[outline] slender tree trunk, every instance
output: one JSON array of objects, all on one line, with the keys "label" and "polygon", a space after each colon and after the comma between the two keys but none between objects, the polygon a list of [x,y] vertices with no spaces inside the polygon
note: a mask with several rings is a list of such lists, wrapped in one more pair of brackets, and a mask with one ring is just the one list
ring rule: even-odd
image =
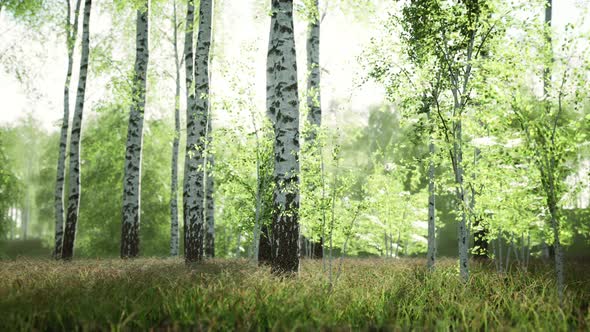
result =
[{"label": "slender tree trunk", "polygon": [[526,259],[525,255],[526,245],[524,242],[524,231],[520,236],[520,251],[521,259],[520,263],[524,269],[525,265],[526,267]]},{"label": "slender tree trunk", "polygon": [[210,107],[208,107],[206,114],[207,127],[205,135],[206,145],[204,149],[205,155],[203,166],[203,175],[205,179],[204,195],[205,199],[203,206],[205,215],[203,219],[205,223],[204,244],[204,256],[210,258],[215,258],[215,226],[214,203],[214,178],[212,172],[214,165],[214,156],[211,152],[212,134],[212,120],[210,112]]},{"label": "slender tree trunk", "polygon": [[557,203],[557,199],[555,195],[554,178],[550,173],[549,183],[550,185],[550,193],[548,201],[549,211],[550,209],[551,224],[553,232],[554,239],[553,240],[553,245],[555,256],[554,255],[555,263],[555,268],[557,280],[558,293],[561,304],[563,302],[564,290],[564,276],[563,255],[562,248],[560,242],[560,227]]},{"label": "slender tree trunk", "polygon": [[273,250],[272,246],[273,242],[271,236],[269,227],[265,224],[262,224],[259,240],[258,251],[258,261],[260,265],[267,265],[271,264],[273,257]]},{"label": "slender tree trunk", "polygon": [[506,253],[506,261],[505,266],[506,272],[508,272],[510,267],[509,262],[510,264],[510,259],[511,253],[510,249],[512,248],[513,241],[513,237],[514,237],[513,233],[511,233],[510,244],[507,248]]},{"label": "slender tree trunk", "polygon": [[[394,245],[393,234],[391,233],[388,234],[389,248],[389,252],[388,256],[392,258],[393,256],[394,258]],[[398,245],[396,244],[395,244],[396,246]]]},{"label": "slender tree trunk", "polygon": [[211,39],[212,7],[212,0],[201,0],[199,11],[199,29],[195,60],[195,97],[194,107],[187,115],[187,143],[185,169],[185,221],[188,225],[187,252],[186,259],[187,263],[196,262],[202,260],[203,256],[206,208],[206,157],[205,159],[209,108],[209,62]]},{"label": "slender tree trunk", "polygon": [[68,61],[66,76],[64,87],[64,95],[63,102],[64,112],[62,122],[60,135],[59,150],[56,179],[54,203],[55,213],[55,235],[54,258],[59,259],[61,255],[63,238],[64,224],[64,199],[65,167],[69,121],[69,93],[74,59],[73,55],[77,38],[79,10],[81,4],[81,0],[77,0],[74,15],[74,24],[71,23],[71,9],[70,0],[67,0],[66,37],[66,41]]},{"label": "slender tree trunk", "polygon": [[401,240],[401,229],[398,230],[398,236],[395,251],[395,255],[396,259],[398,257]]},{"label": "slender tree trunk", "polygon": [[10,224],[10,240],[14,240],[14,228],[16,221],[16,209],[12,207],[9,209],[10,215],[10,220],[9,218]]},{"label": "slender tree trunk", "polygon": [[[473,220],[472,224],[475,231],[473,232],[474,244],[475,249],[473,253],[475,259],[480,260],[484,260],[488,258],[488,252],[489,242],[487,238],[488,236],[488,231],[486,227],[483,223],[483,218],[475,213],[477,191],[473,183],[471,190],[471,209],[472,213],[471,220]],[[478,158],[480,154],[480,150],[475,147],[473,164],[476,168]],[[473,176],[474,181],[476,176]]]},{"label": "slender tree trunk", "polygon": [[236,248],[235,255],[236,258],[238,258],[240,257],[241,247],[241,241],[242,235],[241,237],[241,232],[238,233]]},{"label": "slender tree trunk", "polygon": [[[519,254],[517,249],[517,245],[518,239],[517,237],[516,241],[512,240],[511,245],[511,247],[514,253],[515,257],[516,260],[519,265],[521,263]],[[512,236],[514,239],[514,234]]]},{"label": "slender tree trunk", "polygon": [[527,244],[526,253],[525,268],[529,269],[528,268],[530,259],[530,230],[527,234]]},{"label": "slender tree trunk", "polygon": [[[467,280],[469,276],[468,264],[467,217],[465,205],[465,194],[463,176],[462,153],[462,123],[461,119],[455,120],[455,138],[453,150],[454,150],[455,162],[455,178],[457,186],[456,192],[457,198],[461,212],[461,219],[458,226],[458,242],[459,252],[460,274],[463,279]],[[461,104],[455,105],[455,109],[461,109]]]},{"label": "slender tree trunk", "polygon": [[[546,26],[545,29],[545,39],[546,47],[548,48],[550,60],[548,65],[546,59],[544,63],[543,74],[543,94],[545,101],[545,106],[548,113],[551,107],[549,101],[549,91],[552,79],[552,73],[551,66],[553,62],[552,39],[551,29],[552,27],[552,0],[546,0],[545,9],[545,13],[544,22]],[[548,253],[550,258],[556,259],[556,251],[555,244],[549,244],[548,247]],[[551,226],[553,229],[553,220],[551,220]]]},{"label": "slender tree trunk", "polygon": [[272,271],[276,273],[296,273],[299,268],[298,242],[299,226],[299,114],[296,57],[293,26],[293,0],[272,0],[270,33],[267,62],[267,111],[272,121],[275,135],[274,154],[275,158],[274,173],[275,187],[273,201],[272,233],[276,247],[272,262]]},{"label": "slender tree trunk", "polygon": [[[28,227],[30,219],[31,211],[31,207],[30,188],[26,188],[25,195],[25,203],[21,229],[24,241],[25,240],[27,240],[28,232]],[[27,178],[28,176],[30,179],[30,161],[28,165],[29,170]]]},{"label": "slender tree trunk", "polygon": [[503,252],[502,231],[500,228],[497,241],[498,245],[499,257],[498,256],[499,266],[499,272],[502,273],[503,271],[502,263],[503,259]]},{"label": "slender tree trunk", "polygon": [[260,150],[258,132],[253,114],[252,116],[256,138],[256,197],[255,220],[253,235],[253,255],[254,259],[258,262],[259,258],[258,252],[259,254],[260,232],[260,219],[262,203],[261,190],[261,183],[260,160]]},{"label": "slender tree trunk", "polygon": [[[563,254],[560,242],[560,225],[558,205],[558,199],[555,186],[556,181],[555,178],[556,160],[555,155],[555,145],[554,138],[551,136],[551,148],[546,152],[550,154],[548,169],[546,170],[548,183],[546,186],[547,196],[547,205],[550,211],[551,223],[554,238],[553,243],[549,248],[550,255],[554,256],[558,291],[560,303],[563,303],[564,287],[564,277]],[[543,82],[544,95],[546,103],[548,113],[551,107],[548,101],[549,97],[549,86],[551,85],[552,75],[551,66],[553,62],[552,39],[551,33],[552,21],[552,0],[547,0],[545,10],[546,40],[550,55],[550,63],[545,65],[544,69]]]},{"label": "slender tree trunk", "polygon": [[[194,78],[194,63],[193,46],[194,40],[193,36],[194,24],[194,6],[192,1],[187,2],[186,27],[184,46],[185,80],[187,100],[187,109],[186,113],[187,131],[194,126],[195,110],[195,92],[193,84]],[[183,216],[184,238],[184,253],[188,263],[189,245],[192,245],[189,240],[190,230],[190,219],[195,216],[194,211],[188,211],[189,207],[194,205],[196,188],[194,187],[193,178],[189,179],[189,166],[192,168],[197,167],[196,162],[195,150],[192,141],[189,142],[189,138],[187,133],[184,173],[183,196]]]},{"label": "slender tree trunk", "polygon": [[[261,240],[261,217],[263,213],[262,191],[264,187],[265,183],[262,176],[261,171],[260,139],[254,113],[251,113],[252,122],[254,129],[256,141],[256,199],[255,220],[253,236],[253,256],[256,261],[259,262],[259,251]],[[270,262],[270,259],[267,261]]]},{"label": "slender tree trunk", "polygon": [[65,231],[63,239],[62,258],[66,260],[71,260],[73,256],[79,210],[80,194],[81,189],[80,178],[80,149],[83,112],[89,59],[89,25],[92,0],[85,0],[84,13],[82,31],[82,45],[79,76],[78,87],[70,140],[69,165],[68,202],[67,217],[65,227]]},{"label": "slender tree trunk", "polygon": [[[209,258],[215,258],[215,235],[214,196],[213,198],[214,190],[214,179],[211,170],[214,166],[214,158],[212,154],[208,154],[207,178],[206,199],[206,216],[205,220],[207,229],[205,235],[205,256]],[[208,140],[210,137],[208,134]]]},{"label": "slender tree trunk", "polygon": [[[552,41],[551,31],[550,30],[552,26],[552,0],[546,0],[544,22],[546,26],[545,37],[546,46],[548,47],[551,59],[550,62],[553,62]],[[545,61],[543,71],[543,93],[545,98],[548,98],[549,89],[551,82],[551,67]]]},{"label": "slender tree trunk", "polygon": [[[321,107],[320,70],[320,29],[319,0],[312,0],[311,5],[312,7],[310,11],[312,14],[309,20],[307,30],[307,80],[307,97],[306,104],[308,112],[307,116],[307,120],[310,126],[309,132],[306,138],[307,143],[310,147],[309,152],[314,155],[318,154],[320,147],[318,140],[317,142],[318,132],[321,127],[322,114]],[[321,259],[323,256],[321,251],[317,250],[314,253],[313,258]],[[317,244],[312,237],[313,245],[323,244],[323,238],[321,234]],[[315,184],[309,190],[310,194],[316,191]],[[317,224],[322,224],[320,220]]]},{"label": "slender tree trunk", "polygon": [[[434,160],[435,150],[434,139],[431,132],[429,139],[429,154],[430,158],[429,165],[429,182],[428,189],[429,193],[428,204],[428,238],[427,261],[427,266],[430,270],[434,269],[436,252],[436,232],[435,221],[436,217],[435,196],[435,169]],[[431,115],[429,110],[427,114],[429,119]]]},{"label": "slender tree trunk", "polygon": [[174,26],[173,30],[174,56],[175,60],[175,110],[174,114],[175,120],[175,133],[173,141],[171,168],[171,191],[170,202],[171,221],[170,256],[174,257],[179,255],[179,234],[178,211],[178,157],[180,134],[180,64],[178,46],[178,33],[177,10],[177,5],[175,0],[174,4],[173,21]]},{"label": "slender tree trunk", "polygon": [[[207,122],[206,137],[206,145],[205,149],[206,155],[205,163],[206,167],[206,173],[205,208],[206,215],[204,219],[206,224],[205,243],[204,253],[206,257],[213,258],[215,257],[215,206],[214,195],[215,183],[213,173],[215,166],[215,156],[212,152],[212,135],[213,131],[212,124],[213,122],[210,105],[207,110],[206,124]],[[214,58],[214,46],[215,46],[213,33],[210,31],[210,38],[209,42],[210,46],[209,51],[208,63],[211,63]],[[211,30],[213,30],[213,17],[215,10],[215,6],[212,2],[211,7]],[[211,72],[208,70],[208,78],[210,83]]]},{"label": "slender tree trunk", "polygon": [[494,263],[496,267],[497,272],[499,272],[499,268],[497,252],[497,244],[494,244],[493,240],[490,244],[491,245],[491,249],[493,254]]},{"label": "slender tree trunk", "polygon": [[133,258],[139,255],[139,239],[141,191],[141,170],[142,152],[143,126],[146,98],[147,71],[149,58],[149,25],[149,8],[148,1],[146,0],[144,6],[137,11],[136,28],[136,55],[132,94],[132,101],[129,118],[123,185],[123,213],[121,245],[121,258]]},{"label": "slender tree trunk", "polygon": [[389,249],[388,236],[387,232],[384,232],[384,243],[385,253],[384,253],[386,258],[390,256],[389,253]]}]

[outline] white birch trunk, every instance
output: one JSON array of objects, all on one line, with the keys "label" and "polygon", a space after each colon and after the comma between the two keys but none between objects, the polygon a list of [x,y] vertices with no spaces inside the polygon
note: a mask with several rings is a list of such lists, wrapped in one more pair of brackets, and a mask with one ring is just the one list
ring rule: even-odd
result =
[{"label": "white birch trunk", "polygon": [[[194,5],[190,0],[187,4],[186,27],[184,46],[185,81],[187,100],[186,120],[187,124],[187,133],[189,128],[189,124],[192,125],[191,119],[194,118],[195,106],[195,92],[193,84],[194,78],[194,65],[193,44],[194,40],[193,36],[194,22]],[[193,214],[188,213],[188,207],[194,204],[194,189],[193,185],[189,179],[189,165],[194,168],[194,152],[189,142],[188,133],[185,152],[184,178],[183,189],[183,216],[184,238],[184,250],[185,256],[188,256],[190,225],[189,221]]]},{"label": "white birch trunk", "polygon": [[137,11],[136,26],[136,51],[132,95],[132,102],[130,110],[127,138],[123,185],[123,201],[121,251],[121,258],[130,258],[137,257],[139,253],[139,234],[141,207],[140,203],[141,197],[141,172],[142,152],[143,126],[146,98],[147,71],[149,58],[149,3],[145,0],[145,4]]},{"label": "white birch trunk", "polygon": [[[462,123],[461,118],[455,121],[455,132],[453,151],[454,149],[455,163],[455,178],[457,186],[456,192],[457,198],[461,212],[461,218],[458,227],[458,240],[459,256],[460,274],[464,281],[469,278],[468,261],[468,244],[467,221],[465,194],[463,176],[462,153]],[[461,110],[461,105],[456,104],[454,109]]]},{"label": "white birch trunk", "polygon": [[[310,3],[310,14],[307,30],[307,41],[306,45],[307,57],[307,97],[306,101],[307,111],[307,120],[310,128],[306,138],[306,142],[310,148],[309,152],[314,157],[319,154],[320,145],[317,141],[318,133],[321,127],[322,118],[321,103],[320,72],[320,27],[321,21],[319,11],[319,0],[312,0]],[[310,194],[316,192],[317,189],[313,183],[309,189]],[[323,245],[323,236],[321,233],[317,243],[317,245]],[[321,251],[317,251],[317,255],[310,255],[314,258],[322,258]],[[318,220],[318,224],[314,227],[320,226],[323,220]],[[314,241],[313,237],[309,240]]]},{"label": "white birch trunk", "polygon": [[[429,182],[428,189],[429,193],[428,204],[428,238],[427,261],[427,266],[430,270],[434,269],[436,252],[436,242],[435,211],[435,181],[434,183],[435,171],[434,159],[435,151],[434,140],[431,132],[429,139],[429,154],[430,158],[429,165]],[[430,112],[427,113],[429,120],[430,118]]]},{"label": "white birch trunk", "polygon": [[310,144],[315,144],[315,140],[317,136],[317,131],[321,125],[322,115],[321,110],[320,75],[320,22],[318,0],[312,0],[313,9],[312,7],[313,16],[308,23],[307,38],[307,69],[308,73],[307,82],[307,106],[308,110],[307,119],[311,127],[310,133],[307,138]]},{"label": "white birch trunk", "polygon": [[81,187],[80,180],[80,149],[83,113],[89,58],[89,28],[92,0],[85,0],[84,13],[82,31],[82,45],[78,86],[75,107],[70,138],[69,166],[68,201],[67,217],[65,227],[61,257],[66,260],[71,260],[74,253],[74,246],[77,228]]},{"label": "white birch trunk", "polygon": [[178,212],[178,157],[180,133],[180,66],[178,46],[178,33],[177,10],[177,5],[175,0],[174,4],[173,21],[173,35],[175,66],[175,108],[174,112],[175,124],[175,135],[173,141],[171,168],[171,192],[170,201],[171,223],[170,234],[171,232],[170,243],[170,256],[174,257],[179,255],[179,235]]},{"label": "white birch trunk", "polygon": [[[548,176],[547,200],[547,204],[550,211],[551,223],[551,227],[553,231],[553,244],[558,293],[561,305],[563,304],[564,288],[564,269],[563,254],[560,242],[560,223],[558,209],[558,200],[555,187],[555,180],[556,159],[554,153],[554,149],[549,149],[550,161],[546,172]],[[544,96],[547,100],[552,78],[552,74],[551,65],[553,61],[552,40],[552,35],[550,30],[552,26],[552,0],[547,0],[545,11],[545,24],[547,25],[546,42],[551,55],[551,64],[545,66],[543,80]],[[551,139],[552,148],[555,148],[554,136]],[[546,105],[549,109],[549,104]]]},{"label": "white birch trunk", "polygon": [[273,196],[273,218],[272,223],[273,253],[271,268],[274,273],[296,273],[299,268],[299,247],[298,242],[299,222],[299,111],[296,56],[293,25],[293,0],[272,0],[271,7],[272,13],[267,60],[267,111],[273,124],[275,137],[274,152],[275,159],[274,170],[275,189]]},{"label": "white birch trunk", "polygon": [[[206,166],[204,157],[207,137],[206,133],[208,124],[209,104],[209,60],[211,40],[212,6],[212,0],[201,0],[199,11],[199,31],[195,59],[195,67],[194,76],[195,80],[194,107],[187,110],[187,140],[185,166],[185,222],[188,226],[187,247],[186,259],[187,263],[199,261],[203,259],[203,245],[205,226],[205,208]],[[192,39],[192,33],[190,39],[184,43],[186,48]],[[184,58],[187,62],[192,59]]]},{"label": "white birch trunk", "polygon": [[55,234],[54,257],[58,260],[61,255],[63,239],[64,225],[64,196],[65,174],[66,176],[65,166],[67,147],[67,141],[69,125],[69,93],[74,62],[73,55],[77,38],[78,20],[81,0],[77,0],[74,15],[74,24],[71,23],[71,9],[70,0],[67,0],[66,37],[66,41],[68,61],[66,76],[64,87],[64,93],[63,104],[64,110],[60,135],[59,150],[54,201],[55,217]]},{"label": "white birch trunk", "polygon": [[[205,244],[205,256],[209,258],[215,258],[215,230],[214,199],[213,195],[214,193],[214,179],[211,171],[214,166],[214,159],[213,155],[208,153],[207,156],[207,166],[206,181],[207,179],[206,188],[206,202],[205,207],[206,215],[204,219],[206,223]],[[211,136],[207,135],[208,137],[208,141],[210,141]]]}]

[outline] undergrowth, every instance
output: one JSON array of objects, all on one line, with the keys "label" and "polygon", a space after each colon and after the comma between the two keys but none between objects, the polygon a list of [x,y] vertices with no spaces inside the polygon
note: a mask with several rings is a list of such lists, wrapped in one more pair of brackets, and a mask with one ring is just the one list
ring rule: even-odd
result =
[{"label": "undergrowth", "polygon": [[590,329],[590,263],[580,263],[568,265],[568,281],[564,303],[560,307],[551,266],[537,263],[524,272],[515,267],[507,274],[497,274],[492,265],[471,263],[471,278],[465,283],[459,278],[455,260],[441,260],[433,273],[426,270],[424,260],[416,259],[389,260],[377,259],[345,259],[339,280],[331,288],[320,261],[303,260],[300,275],[293,278],[279,278],[271,275],[268,268],[259,268],[244,260],[213,260],[189,268],[179,259],[85,260],[64,263],[47,260],[28,260],[21,258],[13,261],[0,261],[0,331],[61,330],[144,330],[152,328],[160,330],[446,330],[474,330],[581,331]]}]

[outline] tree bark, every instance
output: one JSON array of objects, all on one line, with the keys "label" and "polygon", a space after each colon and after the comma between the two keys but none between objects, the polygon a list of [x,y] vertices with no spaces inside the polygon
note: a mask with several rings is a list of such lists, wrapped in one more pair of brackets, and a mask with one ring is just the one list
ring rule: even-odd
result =
[{"label": "tree bark", "polygon": [[[547,202],[550,211],[551,223],[554,238],[552,247],[554,248],[555,269],[556,273],[558,293],[560,301],[562,304],[564,293],[564,277],[563,254],[560,242],[560,224],[557,203],[557,198],[555,192],[555,180],[553,174],[553,165],[551,166],[549,177],[549,190]],[[552,157],[552,165],[554,163],[553,156]]]},{"label": "tree bark", "polygon": [[67,141],[69,125],[69,93],[74,59],[73,55],[77,38],[78,20],[81,0],[77,0],[74,15],[74,24],[71,23],[71,11],[70,0],[67,0],[66,37],[66,41],[68,61],[65,83],[64,84],[64,94],[63,103],[64,111],[61,128],[57,169],[54,203],[55,213],[55,233],[54,258],[59,259],[61,255],[63,239],[64,225],[64,202],[65,166],[67,147]]},{"label": "tree bark", "polygon": [[[475,213],[477,191],[473,183],[471,190],[471,203],[472,219],[472,229],[475,229],[474,236],[474,245],[475,249],[473,253],[474,258],[478,260],[486,260],[488,257],[488,253],[489,241],[487,237],[488,233],[487,227],[483,223],[483,218]],[[480,152],[479,148],[475,148],[474,155],[474,159],[473,163],[475,169]],[[475,181],[475,176],[473,176],[473,177]]]},{"label": "tree bark", "polygon": [[267,61],[267,111],[273,124],[275,137],[274,150],[274,173],[275,189],[273,195],[273,210],[272,229],[274,250],[277,254],[272,257],[271,269],[274,273],[281,274],[296,273],[299,268],[298,242],[299,226],[299,118],[296,55],[293,26],[293,0],[272,0],[271,9],[272,13]]},{"label": "tree bark", "polygon": [[10,221],[10,240],[14,240],[14,229],[16,222],[16,210],[15,208],[11,206],[9,209],[10,215],[9,223]]},{"label": "tree bark", "polygon": [[[194,119],[195,107],[195,92],[193,84],[194,78],[194,60],[193,49],[194,9],[194,5],[190,0],[187,4],[186,27],[184,46],[185,80],[187,100],[187,108],[186,112],[187,130],[189,129],[189,124],[192,125],[191,119]],[[187,134],[187,139],[185,153],[184,178],[183,189],[183,217],[184,239],[184,253],[186,258],[188,256],[189,238],[190,228],[189,219],[193,214],[188,214],[189,200],[194,201],[194,185],[188,179],[189,164],[193,166],[194,150],[191,150]]]},{"label": "tree bark", "polygon": [[323,253],[324,239],[321,235],[318,242],[314,241],[311,244],[311,258],[316,259],[322,259],[323,257]]},{"label": "tree bark", "polygon": [[82,45],[80,65],[78,86],[70,139],[69,166],[69,181],[67,218],[66,220],[61,259],[70,260],[73,258],[76,233],[79,210],[81,184],[80,179],[80,148],[83,112],[89,59],[89,28],[92,0],[85,0],[82,33]]},{"label": "tree bark", "polygon": [[[430,270],[434,269],[436,252],[436,242],[435,211],[435,169],[434,160],[435,150],[434,139],[431,132],[429,139],[429,154],[430,158],[429,165],[429,181],[428,190],[429,194],[428,203],[428,238],[427,261],[427,266]],[[430,118],[430,112],[427,113],[429,120]]]},{"label": "tree bark", "polygon": [[173,35],[175,66],[175,108],[174,112],[175,124],[174,128],[175,132],[173,143],[171,167],[171,188],[170,205],[171,219],[170,256],[174,257],[179,255],[179,235],[178,212],[178,157],[180,133],[180,65],[178,47],[178,33],[177,10],[176,1],[174,2],[173,23]]},{"label": "tree bark", "polygon": [[271,236],[269,228],[266,224],[263,224],[261,228],[259,239],[258,252],[258,261],[259,265],[267,265],[271,264],[273,258],[272,253],[273,255]]},{"label": "tree bark", "polygon": [[[460,274],[463,279],[467,280],[469,276],[468,263],[467,220],[467,216],[465,204],[465,194],[463,176],[462,153],[462,123],[461,119],[455,120],[455,134],[453,147],[455,158],[455,178],[457,186],[456,192],[457,198],[461,211],[461,219],[458,226],[458,242],[459,252]],[[455,105],[455,109],[460,109],[462,105]]]},{"label": "tree bark", "polygon": [[133,258],[139,256],[139,234],[141,207],[141,172],[142,152],[143,126],[146,98],[147,71],[149,58],[149,6],[147,0],[141,8],[137,10],[136,29],[136,51],[132,95],[132,101],[129,118],[123,185],[123,211],[121,247],[121,258]]},{"label": "tree bark", "polygon": [[187,263],[202,261],[206,211],[205,207],[206,165],[205,151],[206,145],[209,110],[209,60],[211,40],[212,6],[212,0],[201,0],[199,11],[199,29],[195,60],[195,97],[194,107],[187,115],[187,142],[185,168],[185,221],[188,225],[187,249],[186,258]]},{"label": "tree bark", "polygon": [[[306,140],[307,144],[311,147],[309,150],[311,154],[318,154],[320,148],[317,140],[318,132],[321,126],[322,115],[321,108],[320,70],[320,27],[319,0],[312,0],[311,4],[309,20],[307,30],[307,55],[307,95],[306,104],[308,113],[307,120],[310,127]],[[319,231],[320,236],[317,242],[311,237],[312,247],[315,248],[311,257],[317,259],[323,258],[323,251],[320,249],[323,244],[323,237]],[[314,185],[309,190],[310,193],[314,193],[316,189]],[[317,223],[321,224],[321,220]]]},{"label": "tree bark", "polygon": [[[208,155],[208,163],[206,177],[207,175],[206,206],[206,215],[205,219],[206,223],[205,244],[205,256],[209,258],[215,258],[215,231],[214,200],[213,196],[214,190],[214,179],[211,170],[214,166],[214,160],[213,155]],[[211,138],[208,134],[208,140]]]}]

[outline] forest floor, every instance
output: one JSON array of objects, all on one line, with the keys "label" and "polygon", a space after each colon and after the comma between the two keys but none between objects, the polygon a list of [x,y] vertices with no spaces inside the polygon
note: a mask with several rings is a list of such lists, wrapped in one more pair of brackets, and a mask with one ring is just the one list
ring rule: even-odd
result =
[{"label": "forest floor", "polygon": [[[428,272],[423,259],[344,259],[339,279],[330,286],[328,274],[324,273],[322,261],[303,260],[299,276],[282,279],[271,275],[268,268],[259,268],[245,260],[214,260],[189,268],[179,259],[96,260],[76,260],[72,262],[20,259],[0,261],[0,331],[63,330],[208,330],[478,330],[579,331],[590,330],[590,262],[568,264],[565,300],[560,307],[555,288],[554,275],[550,265],[533,263],[526,272],[514,266],[508,274],[497,274],[492,264],[471,263],[471,279],[464,284],[459,278],[455,260],[440,260],[434,272]],[[333,263],[334,279],[338,269],[338,260]]]}]

